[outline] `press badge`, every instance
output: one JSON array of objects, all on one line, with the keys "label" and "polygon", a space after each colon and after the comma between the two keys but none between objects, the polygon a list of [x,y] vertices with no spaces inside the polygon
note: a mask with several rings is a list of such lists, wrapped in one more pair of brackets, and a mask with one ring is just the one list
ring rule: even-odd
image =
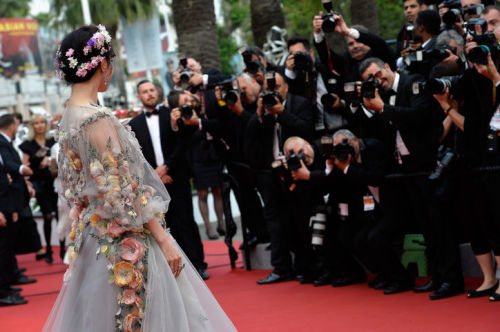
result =
[{"label": "press badge", "polygon": [[373,211],[375,208],[375,201],[373,197],[374,196],[365,196],[363,197],[364,207],[364,211]]},{"label": "press badge", "polygon": [[339,212],[340,216],[347,217],[349,216],[348,208],[348,204],[346,203],[339,203]]},{"label": "press badge", "polygon": [[416,51],[416,60],[420,62],[423,61],[423,53],[420,49],[419,51]]}]

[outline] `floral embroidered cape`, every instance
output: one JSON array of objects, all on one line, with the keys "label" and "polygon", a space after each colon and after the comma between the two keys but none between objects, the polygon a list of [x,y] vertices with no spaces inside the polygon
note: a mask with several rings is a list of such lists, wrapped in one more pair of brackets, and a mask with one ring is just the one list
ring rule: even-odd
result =
[{"label": "floral embroidered cape", "polygon": [[[140,331],[145,308],[147,265],[147,254],[152,237],[144,226],[152,217],[164,224],[163,215],[168,207],[169,195],[153,170],[142,156],[139,145],[132,132],[122,125],[108,109],[93,105],[81,107],[71,107],[66,110],[59,126],[58,137],[61,149],[58,157],[60,186],[58,190],[63,194],[71,208],[72,229],[70,235],[70,259],[75,259],[81,247],[85,245],[86,235],[97,238],[96,259],[108,259],[109,282],[121,288],[117,299],[120,308],[116,314],[116,331]],[[71,273],[71,265],[68,271],[68,278]],[[155,187],[144,185],[153,183]]]}]

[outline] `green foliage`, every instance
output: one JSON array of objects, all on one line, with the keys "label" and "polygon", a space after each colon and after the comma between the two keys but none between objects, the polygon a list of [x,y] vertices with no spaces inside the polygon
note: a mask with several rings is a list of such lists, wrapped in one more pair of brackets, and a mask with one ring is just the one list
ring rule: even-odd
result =
[{"label": "green foliage", "polygon": [[[116,26],[120,18],[124,16],[127,21],[133,21],[139,18],[147,16],[151,14],[155,4],[155,0],[122,0],[118,1],[112,0],[89,0],[89,5],[92,21],[107,26]],[[62,17],[62,21],[56,22],[56,26],[68,26],[71,28],[75,28],[83,24],[83,17],[81,5],[81,1],[69,0],[53,0],[51,4],[51,11],[55,12],[55,17]]]},{"label": "green foliage", "polygon": [[283,11],[287,22],[288,38],[289,38],[295,35],[299,35],[312,38],[313,32],[313,28],[312,24],[313,18],[319,11],[323,9],[321,1],[317,0],[283,0]]},{"label": "green foliage", "polygon": [[377,0],[377,9],[379,21],[379,32],[382,37],[387,40],[396,39],[400,28],[406,21],[403,10],[402,1],[400,0]]},{"label": "green foliage", "polygon": [[219,50],[221,65],[222,72],[228,74],[234,73],[236,70],[235,66],[233,66],[232,61],[234,56],[238,50],[238,46],[234,38],[225,28],[218,25],[217,28],[218,40]]},{"label": "green foliage", "polygon": [[52,19],[52,15],[49,13],[39,13],[33,18],[35,19],[39,22],[38,23],[40,26],[49,27]]},{"label": "green foliage", "polygon": [[31,0],[0,0],[0,18],[24,18],[28,16],[30,8],[30,4]]}]

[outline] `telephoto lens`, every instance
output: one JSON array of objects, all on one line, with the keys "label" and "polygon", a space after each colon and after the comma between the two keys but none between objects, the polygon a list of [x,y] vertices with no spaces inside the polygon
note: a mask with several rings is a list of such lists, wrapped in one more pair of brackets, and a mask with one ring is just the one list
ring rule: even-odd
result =
[{"label": "telephoto lens", "polygon": [[310,218],[311,231],[312,235],[311,244],[314,246],[323,246],[326,232],[326,228],[327,216],[324,212],[319,212]]}]

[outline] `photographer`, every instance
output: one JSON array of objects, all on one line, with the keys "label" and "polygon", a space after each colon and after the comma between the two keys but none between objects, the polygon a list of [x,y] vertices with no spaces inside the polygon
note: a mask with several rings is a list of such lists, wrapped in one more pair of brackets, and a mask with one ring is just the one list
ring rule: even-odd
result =
[{"label": "photographer", "polygon": [[322,63],[326,64],[331,63],[334,70],[347,82],[359,81],[361,78],[359,72],[359,66],[360,62],[369,57],[377,57],[388,63],[394,70],[395,66],[395,57],[393,51],[387,44],[384,39],[377,35],[371,33],[362,27],[354,28],[356,27],[349,28],[346,24],[342,16],[335,13],[331,15],[335,25],[334,31],[346,37],[349,51],[342,55],[337,55],[327,44],[325,33],[322,28],[324,24],[323,13],[321,12],[314,17],[313,23],[314,27],[314,43]]},{"label": "photographer", "polygon": [[[359,139],[348,130],[340,130],[335,133],[331,144],[332,152],[327,152],[327,163],[328,175],[323,171],[312,171],[302,168],[291,173],[297,179],[310,180],[311,185],[319,186],[322,193],[329,193],[328,205],[333,213],[328,219],[326,226],[325,245],[327,272],[320,275],[314,285],[322,285],[328,282],[336,286],[343,286],[365,281],[366,277],[363,269],[354,257],[358,258],[370,271],[381,274],[370,286],[381,283],[382,272],[386,272],[385,280],[389,280],[385,266],[390,266],[394,263],[390,258],[397,255],[388,255],[380,250],[391,247],[379,244],[374,235],[383,234],[382,230],[377,232],[381,214],[379,208],[380,196],[378,187],[381,183],[389,159],[384,147],[379,141],[372,139]],[[396,257],[397,264],[401,265]]]},{"label": "photographer", "polygon": [[448,76],[453,76],[462,74],[465,68],[464,38],[454,30],[445,30],[439,34],[436,40],[436,59],[442,59],[440,63],[436,64],[431,70],[429,74],[429,78]]},{"label": "photographer", "polygon": [[[429,224],[431,220],[429,206],[429,197],[432,191],[429,181],[423,176],[409,176],[410,174],[429,171],[434,169],[436,164],[436,152],[439,139],[443,131],[441,120],[439,116],[439,107],[429,94],[419,89],[420,76],[395,73],[379,59],[371,58],[364,61],[360,66],[360,72],[365,81],[370,77],[376,80],[380,86],[375,91],[374,98],[363,98],[363,104],[369,109],[375,112],[369,120],[369,124],[375,127],[374,132],[386,132],[378,136],[395,156],[392,169],[396,173],[402,175],[386,183],[386,202],[388,206],[385,210],[393,225],[403,225],[403,220],[407,227],[412,228],[418,227],[424,234],[426,240],[433,238],[429,230]],[[390,294],[411,289],[414,281],[409,281],[395,283],[385,292]],[[434,253],[432,243],[428,242],[428,253]],[[380,93],[384,96],[382,100]]]},{"label": "photographer", "polygon": [[419,12],[415,20],[413,32],[413,38],[414,44],[401,52],[401,54],[406,65],[406,70],[413,74],[419,74],[427,78],[433,66],[440,62],[439,60],[432,57],[429,53],[436,48],[436,38],[440,32],[441,19],[438,13],[432,10],[425,10]]},{"label": "photographer", "polygon": [[257,109],[257,102],[261,89],[261,87],[257,81],[247,73],[242,73],[236,77],[238,86],[236,90],[231,86],[228,90],[225,86],[215,86],[216,94],[219,104],[226,104],[219,109],[218,117],[222,124],[223,129],[220,136],[229,147],[224,155],[225,164],[230,175],[232,175],[238,184],[238,190],[234,191],[240,210],[242,219],[248,231],[247,236],[247,245],[250,247],[258,243],[265,243],[269,242],[269,237],[264,220],[263,209],[260,198],[257,196],[255,173],[253,169],[249,166],[244,157],[245,130],[250,119]]},{"label": "photographer", "polygon": [[252,46],[245,49],[241,54],[243,58],[245,66],[243,72],[248,74],[255,79],[258,83],[262,85],[264,80],[264,75],[266,71],[275,71],[276,67],[269,63],[264,53],[261,49],[256,46]]},{"label": "photographer", "polygon": [[271,262],[274,268],[273,272],[266,278],[258,281],[259,285],[289,280],[293,277],[292,260],[290,254],[290,243],[288,238],[281,235],[286,233],[288,217],[288,210],[284,197],[283,190],[289,190],[284,188],[278,173],[273,170],[272,163],[283,155],[283,141],[292,136],[297,136],[307,138],[311,136],[313,131],[313,116],[310,103],[305,98],[288,93],[288,86],[281,74],[272,72],[266,74],[264,85],[264,92],[257,101],[257,112],[250,118],[247,128],[245,140],[245,153],[250,166],[256,170],[257,185],[264,203],[264,215],[271,238]]},{"label": "photographer", "polygon": [[479,0],[461,0],[461,4],[463,13],[463,17],[464,21],[468,21],[472,18],[476,18],[480,17],[480,15],[484,7],[481,3],[481,1]]},{"label": "photographer", "polygon": [[396,54],[401,54],[402,50],[408,48],[410,43],[413,43],[413,25],[414,21],[418,14],[420,10],[423,10],[425,6],[423,0],[403,0],[403,8],[405,17],[407,21],[401,28],[398,34],[396,44]]},{"label": "photographer", "polygon": [[[489,172],[479,171],[474,168],[500,165],[500,153],[498,149],[498,128],[494,125],[493,116],[498,108],[498,99],[500,76],[492,58],[492,53],[486,53],[486,64],[472,62],[474,67],[467,70],[455,83],[453,87],[453,95],[461,104],[453,103],[449,98],[449,90],[442,94],[433,95],[439,102],[444,112],[448,115],[455,125],[463,131],[463,143],[460,148],[464,156],[463,161],[464,175],[460,178],[463,191],[475,195],[467,195],[464,206],[467,210],[459,212],[466,215],[466,229],[470,235],[471,245],[484,277],[482,284],[477,289],[468,289],[468,297],[489,296],[490,301],[500,301],[500,290],[495,274],[495,269],[492,263],[492,251],[498,264],[500,264],[500,217],[497,206],[500,199],[497,186],[500,180],[498,171]],[[474,43],[470,43],[467,47],[469,56],[478,45]],[[498,61],[498,52],[493,55]]]},{"label": "photographer", "polygon": [[201,65],[199,62],[192,58],[183,58],[179,60],[179,69],[172,74],[172,79],[175,85],[175,90],[184,90],[188,89],[195,94],[200,88],[205,88],[213,86],[216,83],[228,78],[228,76],[223,74],[215,68],[210,69],[207,73],[203,73]]},{"label": "photographer", "polygon": [[223,205],[221,188],[223,164],[221,154],[224,149],[223,143],[213,135],[220,126],[220,122],[216,119],[218,105],[213,90],[209,91],[199,95],[194,95],[187,92],[183,93],[176,91],[169,94],[168,101],[175,118],[181,116],[174,124],[180,127],[179,131],[186,141],[187,145],[186,157],[193,175],[193,184],[197,191],[199,208],[205,224],[207,237],[212,241],[218,238],[210,224],[208,206],[208,191],[210,187],[214,200],[214,209],[218,220],[217,231],[221,236],[225,235],[225,226],[223,216]]},{"label": "photographer", "polygon": [[316,113],[315,120],[315,126],[316,136],[319,137],[327,132],[332,133],[340,128],[347,126],[347,121],[343,114],[345,110],[344,104],[340,101],[343,99],[343,81],[341,77],[324,64],[314,57],[314,52],[307,39],[299,36],[296,36],[288,40],[288,47],[289,55],[286,61],[285,77],[287,81],[291,93],[302,96],[308,99],[315,108]]},{"label": "photographer", "polygon": [[480,17],[485,19],[486,20],[488,25],[487,32],[494,32],[494,31],[500,24],[500,8],[496,6],[487,6],[482,12]]}]

